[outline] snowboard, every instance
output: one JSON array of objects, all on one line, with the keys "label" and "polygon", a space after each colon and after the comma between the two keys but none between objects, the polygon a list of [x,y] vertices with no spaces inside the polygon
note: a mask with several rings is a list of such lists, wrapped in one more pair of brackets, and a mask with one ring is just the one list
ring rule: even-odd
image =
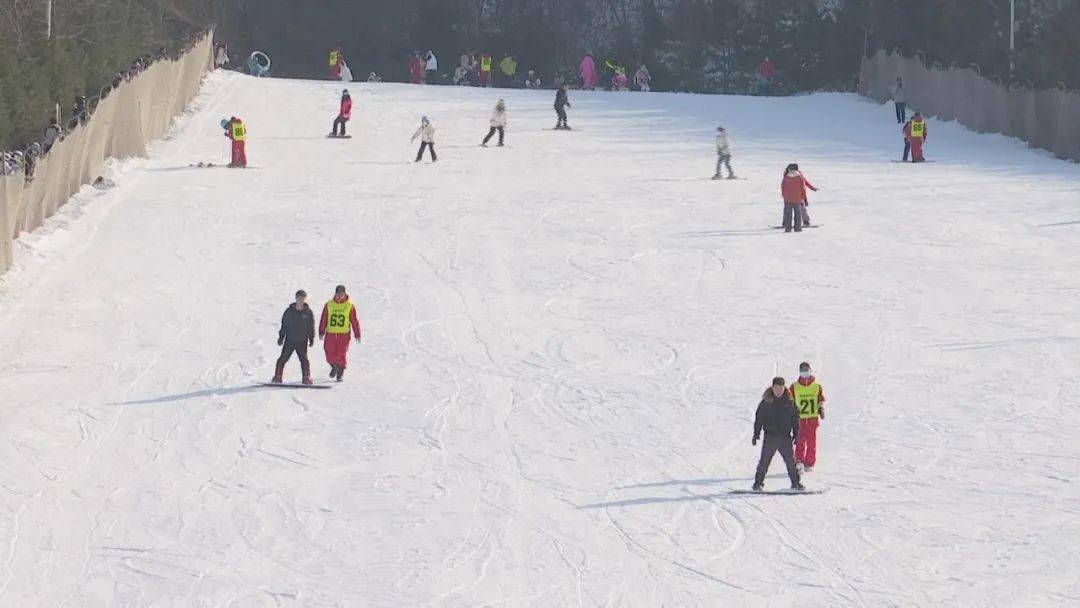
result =
[{"label": "snowboard", "polygon": [[350,139],[353,137],[350,135],[337,136],[333,135],[327,135],[327,138],[332,139]]},{"label": "snowboard", "polygon": [[[815,229],[823,226],[823,224],[812,224],[810,225],[805,225],[801,227],[804,229]],[[785,226],[774,225],[769,228],[780,230],[783,230]]]},{"label": "snowboard", "polygon": [[259,168],[254,166],[240,167],[231,167],[226,164],[218,164],[212,163],[201,162],[197,163],[191,163],[188,167],[195,168],[215,168],[238,169],[256,169]]},{"label": "snowboard", "polygon": [[827,488],[821,488],[819,489],[809,489],[798,491],[789,489],[779,490],[761,490],[761,491],[737,489],[728,491],[732,494],[755,495],[815,495],[822,494],[827,491]]},{"label": "snowboard", "polygon": [[926,160],[922,161],[919,163],[911,163],[910,161],[896,160],[895,160],[890,161],[894,163],[909,164],[919,164],[937,162],[933,160]]},{"label": "snowboard", "polygon": [[300,383],[272,383],[269,382],[265,383],[260,383],[261,386],[275,388],[304,389],[329,389],[333,386],[328,383],[324,383],[308,385]]}]

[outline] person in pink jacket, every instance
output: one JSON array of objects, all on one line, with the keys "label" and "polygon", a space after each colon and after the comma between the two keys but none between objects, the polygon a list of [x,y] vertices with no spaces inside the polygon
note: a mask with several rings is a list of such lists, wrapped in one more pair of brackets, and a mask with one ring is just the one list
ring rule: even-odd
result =
[{"label": "person in pink jacket", "polygon": [[586,53],[582,60],[580,68],[580,73],[583,89],[588,90],[594,90],[599,81],[599,78],[595,61],[591,53]]}]

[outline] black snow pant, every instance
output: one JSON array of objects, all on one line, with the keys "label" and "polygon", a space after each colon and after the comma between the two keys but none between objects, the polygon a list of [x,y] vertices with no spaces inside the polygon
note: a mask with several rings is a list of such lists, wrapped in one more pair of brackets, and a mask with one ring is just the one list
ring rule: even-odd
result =
[{"label": "black snow pant", "polygon": [[488,133],[483,140],[483,144],[486,145],[495,134],[497,131],[499,136],[498,141],[498,145],[500,146],[504,145],[505,130],[504,127],[491,127]]},{"label": "black snow pant", "polygon": [[779,452],[784,461],[791,484],[794,486],[800,483],[800,477],[796,465],[792,439],[787,436],[773,436],[765,435],[760,457],[755,476],[755,486],[762,486],[774,455]]},{"label": "black snow pant", "polygon": [[783,215],[783,227],[786,233],[792,231],[792,222],[794,218],[794,230],[801,233],[804,220],[805,208],[805,204],[789,204],[785,203]]},{"label": "black snow pant", "polygon": [[895,102],[895,107],[897,122],[900,124],[904,124],[906,120],[906,102]]},{"label": "black snow pant", "polygon": [[731,167],[731,154],[719,154],[717,158],[716,170],[715,175],[720,177],[722,165],[726,167],[729,178],[735,176]]},{"label": "black snow pant", "polygon": [[416,158],[416,162],[420,162],[422,160],[425,149],[430,149],[431,158],[433,162],[437,161],[437,157],[433,142],[422,142],[417,154]]},{"label": "black snow pant", "polygon": [[564,127],[568,127],[568,120],[566,111],[564,106],[556,106],[555,108],[557,115],[557,124],[556,128]]},{"label": "black snow pant", "polygon": [[302,374],[305,379],[310,377],[310,362],[307,354],[308,346],[308,342],[284,342],[281,353],[276,365],[276,376],[282,376],[284,368],[294,352],[297,354],[301,364]]},{"label": "black snow pant", "polygon": [[906,162],[908,161],[911,145],[909,140],[905,137],[904,150],[902,158],[902,161]]},{"label": "black snow pant", "polygon": [[[333,129],[332,136],[346,136],[346,127],[347,121],[343,117],[339,116],[335,120],[333,124]],[[338,132],[340,127],[340,133]]]}]

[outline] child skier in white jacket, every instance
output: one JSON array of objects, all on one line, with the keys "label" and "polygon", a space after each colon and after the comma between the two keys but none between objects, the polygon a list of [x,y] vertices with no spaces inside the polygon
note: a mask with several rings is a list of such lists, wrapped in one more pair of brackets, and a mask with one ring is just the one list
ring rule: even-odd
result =
[{"label": "child skier in white jacket", "polygon": [[415,162],[421,162],[425,149],[430,149],[432,162],[437,162],[437,157],[434,145],[434,137],[435,129],[431,124],[427,116],[423,116],[421,124],[412,137],[412,141],[415,141],[417,137],[420,137],[422,142],[416,157]]},{"label": "child skier in white jacket", "polygon": [[496,105],[490,120],[490,127],[489,131],[482,141],[482,146],[486,146],[492,137],[498,132],[498,146],[504,146],[505,130],[507,124],[506,105],[504,99],[499,99]]},{"label": "child skier in white jacket", "polygon": [[728,179],[736,179],[731,166],[731,162],[730,143],[725,129],[722,126],[717,128],[716,140],[717,158],[716,171],[712,179],[716,180],[721,179],[721,167],[725,165],[728,173]]}]

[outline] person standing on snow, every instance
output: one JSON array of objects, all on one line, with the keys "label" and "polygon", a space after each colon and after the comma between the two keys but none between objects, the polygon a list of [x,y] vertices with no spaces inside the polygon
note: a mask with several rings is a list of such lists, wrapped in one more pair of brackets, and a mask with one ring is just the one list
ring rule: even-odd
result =
[{"label": "person standing on snow", "polygon": [[798,440],[795,450],[795,457],[797,464],[803,471],[811,472],[816,463],[817,443],[817,432],[820,422],[825,417],[824,412],[825,395],[821,386],[811,372],[811,368],[809,362],[802,362],[799,367],[799,379],[791,385],[790,391],[799,414],[799,425]]},{"label": "person standing on snow", "polygon": [[335,289],[335,294],[332,300],[325,305],[321,315],[319,327],[319,338],[324,341],[324,350],[327,362],[331,365],[331,372],[330,377],[336,379],[339,383],[343,378],[343,373],[347,366],[347,357],[349,346],[350,330],[357,343],[361,343],[361,328],[354,306],[346,292],[345,286],[339,284]]},{"label": "person standing on snow", "polygon": [[346,137],[346,123],[351,119],[352,101],[348,90],[344,90],[341,97],[339,113],[334,122],[331,137]]},{"label": "person standing on snow", "polygon": [[794,230],[801,233],[804,222],[809,227],[809,215],[805,208],[808,204],[808,199],[806,189],[817,191],[818,189],[810,183],[800,171],[797,164],[792,163],[787,166],[781,185],[781,191],[784,202],[783,220],[782,224],[785,232],[792,232],[792,222],[794,218]]},{"label": "person standing on snow", "polygon": [[506,107],[504,99],[499,99],[496,105],[490,120],[490,127],[489,131],[483,140],[482,145],[486,147],[491,138],[498,132],[499,139],[497,144],[500,148],[504,145],[505,131],[507,124]]},{"label": "person standing on snow", "polygon": [[425,64],[426,70],[426,82],[429,84],[434,84],[437,82],[438,70],[438,61],[433,51],[428,51]]},{"label": "person standing on snow", "polygon": [[337,47],[329,53],[329,67],[331,78],[334,80],[341,80],[341,71],[343,60],[341,48]]},{"label": "person standing on snow", "polygon": [[236,117],[231,117],[225,126],[225,136],[230,139],[232,143],[230,168],[247,168],[246,149],[246,127],[242,120]]},{"label": "person standing on snow", "polygon": [[53,117],[50,121],[49,125],[44,129],[42,144],[44,154],[48,155],[55,144],[63,139],[63,130],[57,118]]},{"label": "person standing on snow", "polygon": [[479,66],[479,81],[481,87],[490,87],[493,67],[493,60],[490,53],[484,52],[481,56]]},{"label": "person standing on snow", "polygon": [[217,46],[215,53],[215,68],[220,69],[224,69],[229,62],[228,49],[227,45],[222,44]]},{"label": "person standing on snow", "polygon": [[301,363],[303,385],[312,385],[310,369],[310,363],[307,353],[308,348],[314,345],[315,331],[315,325],[312,311],[306,302],[307,296],[305,290],[298,290],[295,295],[295,302],[287,307],[282,316],[277,344],[282,347],[281,355],[277,361],[272,383],[282,383],[284,368],[295,351]]},{"label": "person standing on snow", "polygon": [[901,132],[903,136],[904,142],[904,150],[902,156],[902,162],[908,162],[911,146],[911,142],[907,135],[910,128],[911,122],[909,118],[902,128]]},{"label": "person standing on snow", "polygon": [[559,87],[557,91],[554,107],[557,114],[557,121],[556,130],[570,130],[566,110],[567,107],[572,107],[568,99],[567,85],[564,81]]},{"label": "person standing on snow", "polygon": [[421,162],[425,149],[430,149],[432,162],[437,162],[437,157],[434,145],[434,137],[435,129],[431,124],[427,116],[423,116],[421,120],[421,124],[412,137],[413,142],[420,136],[422,142],[416,157],[415,162]]},{"label": "person standing on snow", "polygon": [[722,166],[726,166],[728,174],[727,179],[736,179],[731,166],[731,156],[729,139],[725,129],[718,125],[716,139],[717,157],[716,170],[712,179],[717,180],[721,179],[721,172]]},{"label": "person standing on snow", "polygon": [[516,84],[516,77],[518,64],[516,56],[511,54],[506,56],[500,63],[499,67],[505,82],[505,86],[510,87],[514,87]]},{"label": "person standing on snow", "polygon": [[646,67],[643,63],[635,74],[635,83],[641,92],[651,92],[651,75]]},{"label": "person standing on snow", "polygon": [[911,151],[912,163],[924,162],[923,149],[928,136],[928,126],[920,112],[915,112],[910,123],[906,125],[904,130],[905,136],[911,147]]},{"label": "person standing on snow", "polygon": [[773,379],[771,387],[766,390],[756,410],[752,445],[756,446],[763,430],[765,435],[755,475],[753,491],[761,491],[764,487],[764,481],[774,455],[779,452],[785,463],[792,489],[800,491],[806,489],[801,482],[794,455],[793,446],[799,439],[799,416],[787,390],[785,381],[781,376]]},{"label": "person standing on snow", "polygon": [[595,59],[591,53],[586,53],[581,62],[580,69],[580,75],[582,83],[582,88],[586,90],[594,90],[599,80]]},{"label": "person standing on snow", "polygon": [[898,124],[904,124],[906,121],[906,106],[907,104],[906,91],[904,90],[902,78],[898,76],[895,85],[889,89],[894,102],[897,121]]},{"label": "person standing on snow", "polygon": [[419,51],[415,51],[409,61],[410,82],[413,84],[423,84],[426,64],[423,59],[421,59]]}]

